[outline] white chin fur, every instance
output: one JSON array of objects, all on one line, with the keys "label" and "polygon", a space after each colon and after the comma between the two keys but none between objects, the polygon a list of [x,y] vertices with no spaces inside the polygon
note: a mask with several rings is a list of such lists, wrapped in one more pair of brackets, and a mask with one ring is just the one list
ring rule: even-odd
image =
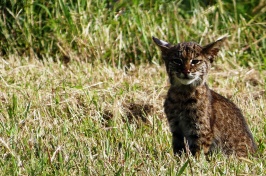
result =
[{"label": "white chin fur", "polygon": [[178,82],[179,82],[184,85],[188,85],[194,82],[197,78],[196,76],[195,78],[191,79],[183,79],[177,78]]}]

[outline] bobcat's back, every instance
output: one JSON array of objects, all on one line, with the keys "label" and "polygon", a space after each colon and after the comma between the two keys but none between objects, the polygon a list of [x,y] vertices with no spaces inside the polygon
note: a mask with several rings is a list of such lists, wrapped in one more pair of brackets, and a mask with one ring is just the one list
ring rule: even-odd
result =
[{"label": "bobcat's back", "polygon": [[249,129],[245,119],[240,109],[233,103],[224,97],[215,92],[211,90],[212,99],[213,119],[214,138],[216,142],[215,144],[222,148],[225,153],[230,154],[234,152],[240,156],[246,156],[248,151],[252,153],[256,151],[257,147],[255,143],[251,132]]}]

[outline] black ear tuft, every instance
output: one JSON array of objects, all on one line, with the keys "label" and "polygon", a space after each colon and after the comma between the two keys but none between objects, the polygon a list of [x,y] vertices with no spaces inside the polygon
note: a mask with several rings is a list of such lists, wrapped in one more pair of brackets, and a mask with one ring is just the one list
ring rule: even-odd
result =
[{"label": "black ear tuft", "polygon": [[165,41],[159,39],[153,36],[152,38],[156,45],[159,46],[159,47],[163,53],[164,52],[167,51],[171,46],[171,44]]},{"label": "black ear tuft", "polygon": [[206,57],[207,55],[207,59],[208,57],[210,61],[213,62],[214,57],[217,56],[218,52],[219,52],[220,48],[226,39],[228,37],[224,37],[220,39],[218,39],[218,40],[207,45],[203,47],[202,52]]}]

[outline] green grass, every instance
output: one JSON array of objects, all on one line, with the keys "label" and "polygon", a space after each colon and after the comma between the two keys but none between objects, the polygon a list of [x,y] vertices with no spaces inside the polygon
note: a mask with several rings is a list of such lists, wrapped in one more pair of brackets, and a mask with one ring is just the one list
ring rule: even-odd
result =
[{"label": "green grass", "polygon": [[253,62],[258,62],[261,67],[265,69],[265,40],[266,36],[265,27],[265,11],[262,0],[260,6],[258,0],[232,1],[228,0],[223,2],[218,0],[208,5],[207,3],[201,5],[196,1],[191,1],[155,0],[157,1],[136,0],[129,2],[121,0],[119,2],[107,1],[93,1],[81,0],[73,1],[59,0],[18,1],[2,1],[0,21],[1,31],[0,35],[1,55],[8,59],[11,54],[15,54],[32,59],[36,58],[44,60],[51,57],[55,60],[62,60],[66,61],[73,60],[93,62],[97,60],[121,67],[129,63],[137,64],[158,61],[157,57],[154,57],[156,52],[151,44],[150,40],[152,35],[168,40],[174,43],[187,40],[192,40],[203,43],[209,42],[226,33],[230,34],[230,48],[234,48],[229,52],[235,52],[241,59],[240,63],[248,67]]},{"label": "green grass", "polygon": [[[265,91],[266,40],[265,23],[265,8],[259,8],[257,1],[216,1],[208,6],[194,1],[185,2],[177,1],[133,1],[129,4],[125,1],[111,2],[78,0],[74,1],[54,0],[44,1],[38,0],[33,3],[29,1],[2,1],[0,23],[1,27],[0,88],[0,171],[1,175],[182,175],[265,175],[266,159],[266,131],[265,108],[266,104]],[[168,86],[168,79],[158,50],[152,42],[151,37],[153,35],[174,43],[181,41],[192,40],[205,44],[226,33],[230,36],[215,62],[208,81],[211,88],[229,98],[241,108],[259,147],[258,155],[247,158],[226,157],[220,153],[214,154],[208,162],[202,154],[198,160],[189,155],[174,156],[171,147],[171,136],[163,110],[163,102]],[[236,4],[233,9],[229,4]]]}]

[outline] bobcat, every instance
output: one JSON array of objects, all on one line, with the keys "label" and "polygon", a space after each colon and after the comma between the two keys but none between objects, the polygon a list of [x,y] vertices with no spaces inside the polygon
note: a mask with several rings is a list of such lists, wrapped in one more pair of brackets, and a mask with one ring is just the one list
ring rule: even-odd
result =
[{"label": "bobcat", "polygon": [[243,157],[247,156],[249,152],[254,153],[257,148],[252,135],[240,110],[236,105],[226,98],[215,92],[208,87],[206,83],[207,75],[213,61],[226,37],[220,39],[203,47],[194,42],[185,42],[174,45],[159,39],[153,37],[153,41],[158,45],[162,53],[162,58],[165,63],[168,76],[170,81],[170,85],[164,105],[164,110],[166,114],[172,135],[173,152],[180,155],[185,150],[187,145],[193,156],[198,156],[202,149],[205,154],[209,154],[219,150],[228,155],[233,154]]}]

